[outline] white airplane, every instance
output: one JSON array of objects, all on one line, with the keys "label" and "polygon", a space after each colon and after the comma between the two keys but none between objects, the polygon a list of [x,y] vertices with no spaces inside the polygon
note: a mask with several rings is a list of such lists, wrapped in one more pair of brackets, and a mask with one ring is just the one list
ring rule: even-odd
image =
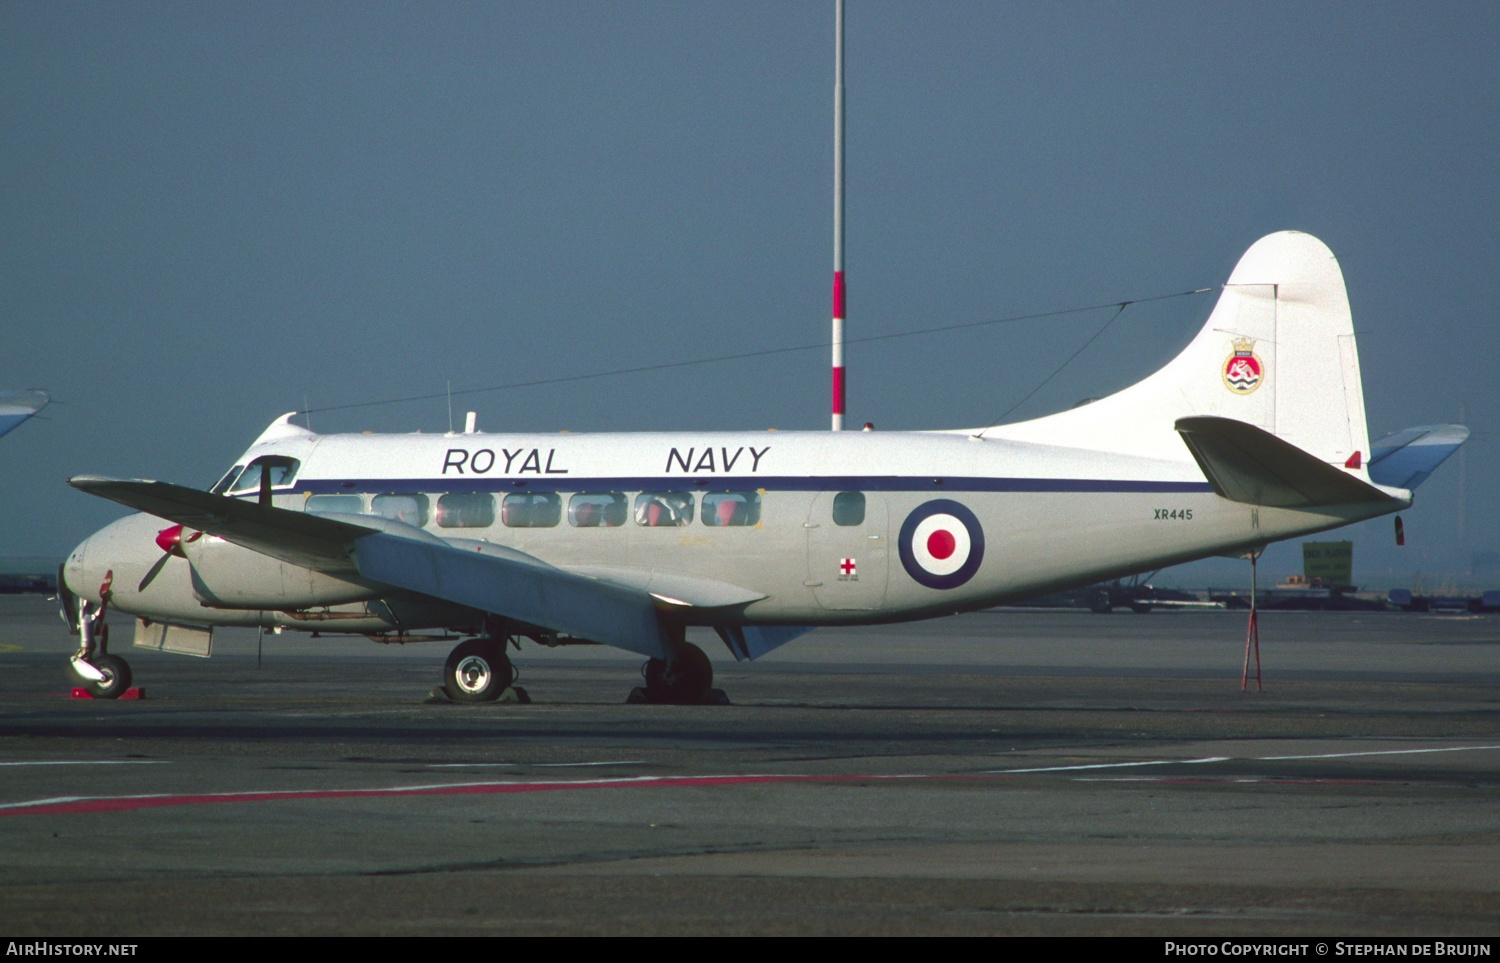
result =
[{"label": "white airplane", "polygon": [[[945,615],[1220,554],[1236,554],[1405,508],[1413,494],[1372,475],[1360,374],[1344,281],[1332,252],[1310,235],[1285,231],[1257,241],[1237,265],[1205,326],[1176,359],[1142,382],[1092,404],[1030,421],[985,429],[920,432],[783,432],[502,435],[466,432],[432,435],[318,435],[279,417],[209,492],[154,481],[77,477],[71,485],[141,511],[99,531],[74,549],[60,573],[64,611],[83,639],[71,668],[100,697],[118,696],[130,683],[129,666],[108,652],[102,613],[108,605],[137,616],[136,645],[208,655],[214,626],[254,626],[412,640],[472,635],[447,657],[442,684],[454,701],[492,700],[515,680],[506,645],[601,642],[647,656],[645,695],[652,701],[690,703],[705,699],[713,678],[708,657],[685,638],[688,627],[712,627],[737,660],[755,658],[818,625],[895,622]],[[1430,472],[1468,433],[1455,425],[1395,436],[1383,453],[1404,479]]]}]

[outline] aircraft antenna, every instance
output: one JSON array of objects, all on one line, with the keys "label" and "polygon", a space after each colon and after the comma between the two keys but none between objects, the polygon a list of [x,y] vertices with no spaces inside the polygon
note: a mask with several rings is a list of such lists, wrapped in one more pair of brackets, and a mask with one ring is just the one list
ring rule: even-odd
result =
[{"label": "aircraft antenna", "polygon": [[831,430],[842,431],[845,402],[845,370],[843,354],[845,309],[843,266],[844,196],[843,172],[844,162],[844,129],[843,40],[844,0],[836,0],[835,75],[834,98],[833,280],[832,287],[832,347],[831,351],[832,401]]},{"label": "aircraft antenna", "polygon": [[[770,357],[799,352],[825,350],[826,343],[812,343],[774,347],[723,355],[662,362],[648,365],[620,368],[451,391],[454,396],[470,396],[483,393],[579,382],[601,378],[679,369],[698,365]],[[945,332],[1032,321],[1119,307],[1120,301],[935,326],[848,339],[848,343],[877,343]],[[445,394],[437,393],[324,406],[310,411],[320,412],[339,411],[393,404],[422,402],[444,398]],[[1137,304],[1206,293],[1215,289],[1204,288],[1135,299],[1127,303]]]}]

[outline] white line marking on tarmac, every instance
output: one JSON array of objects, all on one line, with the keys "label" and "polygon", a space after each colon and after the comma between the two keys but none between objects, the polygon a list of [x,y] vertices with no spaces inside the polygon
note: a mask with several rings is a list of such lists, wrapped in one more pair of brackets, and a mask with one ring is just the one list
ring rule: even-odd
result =
[{"label": "white line marking on tarmac", "polygon": [[1062,766],[990,770],[985,772],[999,774],[1018,774],[1043,772],[1073,771],[1099,769],[1178,764],[1198,764],[1229,761],[1234,757],[1206,757],[1195,759],[1168,759],[1113,763],[1103,763]]},{"label": "white line marking on tarmac", "polygon": [[166,764],[169,760],[47,760],[43,761],[20,761],[0,762],[0,766],[36,766],[59,765],[118,765],[141,764]]},{"label": "white line marking on tarmac", "polygon": [[535,782],[512,780],[345,789],[275,790],[164,794],[146,794],[106,797],[73,796],[0,804],[0,816],[32,812],[85,812],[122,811],[152,807],[220,803],[392,797],[399,796],[537,792],[639,787],[681,788],[778,783],[821,783],[961,780],[968,777],[949,774],[787,775],[730,774],[726,775],[613,777]]},{"label": "white line marking on tarmac", "polygon": [[1254,757],[1260,760],[1281,760],[1335,758],[1343,758],[1363,756],[1395,755],[1444,752],[1452,752],[1500,749],[1500,745],[1481,745],[1477,746],[1463,746],[1419,749],[1379,750],[1337,753]]},{"label": "white line marking on tarmac", "polygon": [[643,760],[623,760],[621,761],[607,761],[543,763],[504,762],[490,763],[463,763],[429,764],[428,768],[518,768],[522,767],[533,768],[573,768],[599,766],[612,766],[643,765],[647,763]]},{"label": "white line marking on tarmac", "polygon": [[1081,764],[1077,765],[989,770],[985,772],[997,774],[1018,774],[1075,771],[1167,765],[1190,765],[1230,761],[1287,761],[1305,759],[1323,759],[1420,754],[1431,753],[1498,750],[1500,745],[1461,746],[1407,749],[1352,751],[1351,752],[1287,755],[1234,757],[1207,757],[1192,759],[1163,759],[1110,763]]}]

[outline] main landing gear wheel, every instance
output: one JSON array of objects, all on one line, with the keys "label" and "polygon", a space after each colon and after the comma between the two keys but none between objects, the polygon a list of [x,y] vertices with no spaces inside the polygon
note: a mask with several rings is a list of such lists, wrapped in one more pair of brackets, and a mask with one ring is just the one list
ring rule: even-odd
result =
[{"label": "main landing gear wheel", "polygon": [[122,658],[112,655],[104,655],[95,659],[91,664],[105,677],[99,681],[84,680],[83,687],[96,699],[118,699],[131,687],[132,675],[127,662]]},{"label": "main landing gear wheel", "polygon": [[676,646],[675,656],[672,660],[650,659],[643,670],[647,701],[659,704],[694,705],[704,703],[709,693],[714,678],[710,661],[700,648],[684,641]]},{"label": "main landing gear wheel", "polygon": [[443,688],[454,702],[484,702],[496,700],[515,680],[516,672],[506,654],[503,641],[486,638],[470,639],[455,647],[447,658],[444,669]]}]

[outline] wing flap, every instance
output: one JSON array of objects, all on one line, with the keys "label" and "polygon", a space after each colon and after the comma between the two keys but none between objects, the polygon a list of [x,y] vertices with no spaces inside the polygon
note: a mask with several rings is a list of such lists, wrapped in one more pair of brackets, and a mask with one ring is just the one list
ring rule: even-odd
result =
[{"label": "wing flap", "polygon": [[1228,418],[1203,416],[1178,419],[1174,425],[1216,493],[1232,501],[1269,507],[1304,508],[1333,505],[1396,501],[1392,496],[1260,428]]},{"label": "wing flap", "polygon": [[737,661],[753,660],[784,644],[813,630],[813,626],[798,626],[717,624],[713,627]]},{"label": "wing flap", "polygon": [[668,652],[651,596],[638,589],[563,571],[517,551],[470,551],[440,542],[416,541],[385,533],[369,533],[354,542],[354,559],[362,577],[549,629],[612,645],[650,657],[665,658]]},{"label": "wing flap", "polygon": [[613,566],[570,566],[566,570],[577,574],[639,589],[667,603],[702,608],[718,608],[744,605],[767,598],[765,593],[717,580],[644,569],[638,569]]}]

